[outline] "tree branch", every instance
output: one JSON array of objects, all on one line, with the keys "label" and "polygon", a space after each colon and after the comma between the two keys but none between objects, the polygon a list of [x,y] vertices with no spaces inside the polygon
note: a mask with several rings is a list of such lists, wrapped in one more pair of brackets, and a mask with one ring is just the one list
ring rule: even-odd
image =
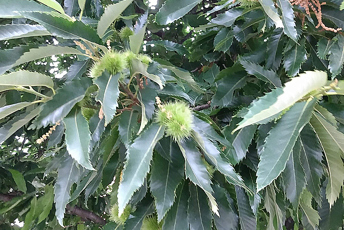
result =
[{"label": "tree branch", "polygon": [[[66,210],[67,208],[68,213],[81,217],[82,219],[86,221],[87,220],[101,225],[105,225],[107,222],[103,218],[92,212],[84,209],[77,206],[73,206],[67,205]],[[14,198],[19,196],[20,195],[4,194],[0,193],[0,201],[7,202],[11,201]]]},{"label": "tree branch", "polygon": [[207,104],[197,106],[192,109],[195,111],[199,111],[207,109],[211,107],[210,102],[209,100]]}]

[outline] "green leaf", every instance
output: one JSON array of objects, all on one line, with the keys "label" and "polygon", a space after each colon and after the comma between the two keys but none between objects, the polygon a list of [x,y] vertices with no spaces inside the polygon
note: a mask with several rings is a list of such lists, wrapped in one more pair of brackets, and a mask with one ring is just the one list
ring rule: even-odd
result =
[{"label": "green leaf", "polygon": [[236,212],[236,208],[234,206],[233,201],[226,190],[218,185],[214,185],[214,195],[216,199],[218,202],[219,212],[219,216],[215,215],[214,218],[215,225],[217,230],[234,230],[238,229],[238,216]]},{"label": "green leaf", "polygon": [[131,65],[132,75],[139,73],[145,76],[151,80],[159,85],[160,89],[164,89],[163,88],[164,83],[159,76],[152,74],[148,73],[147,70],[148,66],[137,59],[133,59]]},{"label": "green leaf", "polygon": [[34,11],[47,12],[51,12],[51,8],[48,7],[37,3],[37,2],[26,0],[15,0],[17,1],[9,0],[0,0],[0,5],[3,7],[0,7],[0,14],[1,18],[11,18],[16,17],[20,18],[20,13],[26,11]]},{"label": "green leaf", "polygon": [[318,213],[312,206],[312,196],[310,192],[305,189],[301,195],[300,204],[300,206],[303,212],[306,216],[309,222],[312,226],[314,228],[319,225],[319,221],[320,217]]},{"label": "green leaf", "polygon": [[204,190],[210,202],[212,211],[215,213],[218,213],[217,203],[212,195],[213,189],[212,191],[210,176],[205,166],[201,157],[201,153],[198,150],[195,142],[190,139],[185,139],[182,143],[178,143],[181,150],[185,159],[185,164],[186,172],[185,170],[186,177],[190,179],[193,183],[197,185]]},{"label": "green leaf", "polygon": [[200,0],[167,0],[156,15],[156,22],[162,25],[166,25],[182,17],[198,4],[202,1]]},{"label": "green leaf", "polygon": [[343,10],[344,8],[344,0],[340,6],[340,10]]},{"label": "green leaf", "polygon": [[142,185],[150,167],[150,162],[152,158],[153,150],[157,142],[163,137],[164,131],[163,127],[153,123],[138,137],[134,141],[127,149],[127,154],[126,161],[123,172],[122,180],[119,186],[118,195],[119,216],[123,213],[125,207],[136,190]]},{"label": "green leaf", "polygon": [[38,1],[51,8],[54,9],[59,12],[63,14],[64,14],[64,11],[60,4],[57,1],[53,0],[38,0]]},{"label": "green leaf", "polygon": [[127,7],[131,4],[132,0],[124,0],[118,3],[109,5],[105,10],[98,23],[97,30],[98,35],[102,38],[104,35],[106,31],[110,26],[120,15]]},{"label": "green leaf", "polygon": [[299,45],[293,41],[290,40],[288,44],[286,46],[284,50],[284,67],[288,75],[292,77],[296,76],[298,74],[302,64],[304,62],[307,60],[307,52],[305,48],[305,40],[302,40]]},{"label": "green leaf", "polygon": [[89,156],[89,150],[88,150],[91,137],[87,121],[83,116],[80,109],[73,109],[63,120],[66,129],[65,134],[66,144],[68,152],[74,160],[76,160],[79,164],[85,168],[90,170],[94,170],[90,161]]},{"label": "green leaf", "polygon": [[53,186],[48,185],[44,187],[45,192],[44,196],[43,196],[38,199],[38,203],[40,204],[38,208],[39,210],[38,215],[39,213],[37,224],[41,223],[44,220],[48,217],[52,208],[54,199],[54,190]]},{"label": "green leaf", "polygon": [[19,171],[12,169],[8,169],[8,171],[10,171],[15,182],[19,190],[23,192],[24,193],[26,193],[27,189],[26,184],[26,182],[23,175]]},{"label": "green leaf", "polygon": [[81,9],[80,15],[80,19],[81,21],[82,17],[85,7],[86,0],[78,0],[78,4],[80,9]]},{"label": "green leaf", "polygon": [[68,203],[70,196],[70,192],[71,188],[74,183],[78,182],[81,172],[81,171],[80,167],[78,167],[76,162],[69,156],[64,159],[64,160],[59,167],[58,172],[57,178],[56,180],[54,194],[55,194],[54,199],[56,211],[55,214],[59,224],[63,227],[63,220],[66,206]]},{"label": "green leaf", "polygon": [[231,134],[234,129],[239,122],[239,118],[233,118],[231,121],[229,126],[225,126],[222,132],[227,139],[231,142],[233,147],[235,151],[231,151],[231,149],[226,149],[225,152],[227,152],[226,156],[228,156],[230,160],[230,162],[234,164],[234,165],[238,163],[246,157],[246,155],[248,148],[251,143],[255,133],[257,126],[255,125],[251,125],[239,130],[240,131],[233,133],[235,134]]},{"label": "green leaf", "polygon": [[228,182],[238,186],[246,188],[246,187],[241,178],[238,174],[236,174],[234,169],[231,164],[227,162],[221,157],[220,152],[214,144],[203,135],[201,130],[194,128],[195,132],[193,134],[195,140],[201,149],[204,153],[206,157],[215,167],[218,170],[225,176]]},{"label": "green leaf", "polygon": [[162,229],[165,230],[176,230],[187,229],[188,227],[187,215],[188,195],[189,197],[188,190],[188,184],[183,181],[184,182],[180,183],[176,191],[176,196],[175,201],[173,205],[166,215]]},{"label": "green leaf", "polygon": [[334,43],[329,50],[330,53],[329,58],[329,68],[332,74],[332,79],[339,74],[340,74],[344,63],[344,36],[342,35],[337,35],[335,38],[339,39],[335,42]]},{"label": "green leaf", "polygon": [[80,39],[87,40],[94,43],[100,44],[101,42],[99,37],[94,29],[87,25],[86,25],[80,21],[73,21],[61,15],[52,13],[32,12],[22,12],[21,15],[32,20],[37,22],[43,26],[53,35],[67,39]]},{"label": "green leaf", "polygon": [[279,14],[278,13],[273,1],[271,0],[259,0],[259,2],[263,8],[265,12],[269,17],[269,18],[273,20],[277,28],[282,27],[283,29],[284,25],[284,24],[280,18]]},{"label": "green leaf", "polygon": [[267,54],[266,64],[265,66],[267,69],[278,70],[279,67],[282,59],[282,57],[284,42],[282,30],[281,28],[278,28],[274,30],[272,35],[270,36],[267,47]]},{"label": "green leaf", "polygon": [[327,55],[328,55],[330,50],[332,46],[335,42],[333,40],[329,40],[325,38],[321,38],[318,42],[317,44],[318,50],[317,49],[318,56],[322,59],[327,59]]},{"label": "green leaf", "polygon": [[0,50],[0,59],[2,60],[0,63],[0,74],[6,73],[5,72],[9,69],[10,69],[13,64],[14,63],[26,52],[30,50],[33,47],[37,47],[35,46],[19,46],[12,49]]},{"label": "green leaf", "polygon": [[123,229],[126,230],[141,230],[142,223],[145,217],[149,215],[154,212],[154,203],[148,199],[145,199],[138,205],[136,211],[130,214],[130,218],[126,221]]},{"label": "green leaf", "polygon": [[307,185],[306,186],[307,190],[310,191],[314,198],[320,203],[320,180],[323,174],[323,167],[321,162],[322,160],[322,149],[319,142],[317,137],[313,129],[310,125],[306,125],[301,132],[300,136],[301,150],[300,155],[301,153],[300,159],[301,157],[302,166],[305,172]]},{"label": "green leaf", "polygon": [[312,99],[314,100],[306,102],[301,102],[297,103],[286,112],[271,131],[265,141],[264,148],[260,156],[260,161],[258,166],[257,177],[257,190],[259,191],[271,183],[275,179],[276,179],[285,168],[290,155],[299,134],[304,126],[309,122],[316,99]]},{"label": "green leaf", "polygon": [[98,95],[97,93],[96,99],[100,102],[102,106],[102,110],[105,116],[105,126],[107,126],[113,118],[116,113],[116,109],[118,105],[117,101],[119,94],[119,85],[118,81],[121,76],[120,72],[115,75],[110,75],[106,70],[102,75],[94,80],[94,83],[98,86],[99,90]]},{"label": "green leaf", "polygon": [[257,223],[256,217],[255,217],[253,212],[249,203],[249,200],[243,189],[237,186],[236,185],[235,190],[236,194],[238,211],[239,215],[240,225],[242,230],[249,230],[256,229]]},{"label": "green leaf", "polygon": [[42,46],[37,48],[33,48],[26,52],[18,59],[10,65],[7,66],[7,70],[15,66],[21,65],[22,64],[28,62],[46,57],[49,57],[54,55],[69,54],[84,55],[83,53],[76,49],[71,47],[65,47],[52,45],[48,45],[46,46]]},{"label": "green leaf", "polygon": [[62,119],[67,115],[77,102],[82,100],[88,87],[91,85],[92,81],[88,78],[82,78],[80,79],[76,79],[73,81],[67,82],[63,87],[58,90],[52,99],[43,105],[42,110],[39,115],[35,121],[36,127],[44,127],[50,124],[54,124]]},{"label": "green leaf", "polygon": [[141,48],[142,43],[143,41],[146,30],[146,26],[145,26],[138,31],[138,32],[133,35],[132,34],[129,38],[130,48],[133,53],[138,54]]},{"label": "green leaf", "polygon": [[312,91],[318,89],[326,84],[327,80],[327,75],[325,72],[313,71],[311,72],[309,71],[299,75],[299,77],[292,78],[292,80],[286,83],[283,89],[278,88],[273,90],[269,93],[255,101],[251,103],[248,109],[248,112],[244,115],[244,119],[239,123],[239,125],[233,132],[249,125],[268,121],[275,116],[287,108],[291,106],[306,95]]},{"label": "green leaf", "polygon": [[192,95],[189,95],[186,93],[184,91],[180,86],[172,84],[167,84],[162,90],[158,91],[159,94],[170,95],[170,96],[179,97],[186,99],[191,105],[194,105],[195,103],[195,99],[190,96]]},{"label": "green leaf", "polygon": [[263,67],[259,65],[243,59],[240,59],[240,62],[243,66],[247,72],[248,74],[256,76],[259,79],[268,83],[270,83],[274,85],[276,87],[282,87],[282,84],[277,74],[272,70],[267,70]]},{"label": "green leaf", "polygon": [[134,110],[130,110],[132,111],[123,111],[120,117],[118,129],[119,131],[120,137],[123,143],[127,148],[132,141],[135,133],[136,134],[137,133],[139,125],[138,120],[138,113]]},{"label": "green leaf", "polygon": [[7,25],[1,25],[0,28],[0,41],[20,38],[38,36],[46,36],[51,34],[42,26],[38,25],[29,25],[9,24]]},{"label": "green leaf", "polygon": [[294,19],[294,11],[293,11],[291,3],[287,0],[278,0],[277,3],[280,9],[281,9],[283,26],[284,26],[284,32],[285,34],[296,42],[297,42],[297,38],[298,36]]},{"label": "green leaf", "polygon": [[338,2],[334,3],[338,6],[333,7],[333,5],[329,6],[330,5],[326,6],[325,5],[321,7],[322,13],[323,18],[331,21],[338,27],[344,29],[344,23],[343,16],[343,12],[342,12],[338,10],[339,4]]},{"label": "green leaf", "polygon": [[[327,163],[328,168],[329,180],[326,190],[326,196],[331,206],[332,206],[338,197],[341,190],[341,186],[343,185],[344,177],[344,166],[341,157],[343,153],[336,140],[333,135],[337,131],[334,126],[329,123],[323,118],[315,113],[314,112],[311,120],[311,124],[313,127],[317,135],[322,146]],[[339,136],[342,137],[343,133]]]},{"label": "green leaf", "polygon": [[173,51],[177,52],[180,56],[188,54],[188,50],[182,45],[171,41],[165,40],[154,40],[146,43],[146,45],[157,45],[162,47],[169,51]]},{"label": "green leaf", "polygon": [[[161,65],[161,67],[166,68],[170,70],[179,78],[187,83],[194,91],[199,93],[202,92],[203,92],[201,88],[199,86],[195,81],[192,76],[188,71],[181,68],[176,67],[169,63],[165,63]],[[165,65],[166,64],[168,65]]]},{"label": "green leaf", "polygon": [[31,72],[23,70],[19,70],[21,71],[14,72],[7,74],[1,75],[0,78],[0,85],[5,86],[44,86],[49,88],[53,90],[54,84],[52,80],[49,76],[35,72]]},{"label": "green leaf", "polygon": [[[274,185],[269,185],[266,189],[266,191],[264,201],[264,206],[267,211],[269,214],[269,219],[267,227],[267,229],[282,229],[283,224],[282,219],[283,221],[283,216],[282,211],[278,205],[275,189],[273,186]],[[275,221],[273,220],[276,220],[276,223],[274,223]]]},{"label": "green leaf", "polygon": [[74,79],[75,78],[81,78],[84,73],[86,72],[89,61],[87,60],[85,61],[75,61],[69,68],[65,78],[66,78],[66,81],[70,81]]},{"label": "green leaf", "polygon": [[227,27],[231,27],[234,23],[236,19],[242,15],[243,11],[242,9],[233,8],[221,14],[219,14],[214,18],[211,21],[211,23],[213,23],[217,25],[221,25]]},{"label": "green leaf", "polygon": [[2,143],[15,133],[18,130],[25,125],[31,120],[35,117],[40,113],[40,107],[38,107],[33,110],[29,112],[23,114],[12,119],[5,124],[0,128],[0,143]]},{"label": "green leaf", "polygon": [[20,103],[8,105],[0,108],[0,119],[2,119],[11,114],[22,109],[31,105],[38,102],[20,102]]},{"label": "green leaf", "polygon": [[[212,103],[210,103],[214,106],[226,107],[232,103],[234,94],[233,96],[235,90],[240,88],[244,86],[247,82],[247,77],[242,74],[238,73],[228,73],[230,74],[218,81],[217,82],[217,90],[214,96],[213,95]],[[220,73],[221,74],[222,70]]]},{"label": "green leaf", "polygon": [[300,139],[298,139],[287,162],[286,167],[282,174],[283,179],[284,181],[286,198],[287,197],[293,205],[294,208],[298,208],[300,196],[302,192],[306,185],[306,182],[305,173],[303,169],[304,162],[301,163],[301,157],[300,159],[301,149],[301,143]]},{"label": "green leaf", "polygon": [[151,172],[150,183],[150,188],[151,192],[155,199],[155,206],[157,211],[158,219],[159,223],[164,217],[173,204],[175,199],[175,192],[178,185],[184,177],[184,161],[181,153],[178,147],[174,142],[170,139],[169,143],[163,142],[159,143],[169,144],[161,147],[166,151],[168,151],[171,161],[168,161],[158,154],[156,154],[154,158]]},{"label": "green leaf", "polygon": [[[321,206],[319,206],[318,210],[320,217],[319,229],[340,229],[343,223],[344,214],[343,201],[343,197],[342,193],[337,200],[331,208],[329,204],[325,198],[325,188],[321,188],[321,192],[324,198],[322,201]],[[325,183],[323,184],[326,184],[326,180]]]},{"label": "green leaf", "polygon": [[233,31],[227,28],[222,28],[215,37],[214,40],[214,50],[217,51],[227,52],[232,44],[233,40],[233,35],[234,35]]},{"label": "green leaf", "polygon": [[29,230],[32,226],[35,218],[37,206],[37,198],[35,197],[34,196],[31,200],[30,209],[28,213],[26,214],[23,228],[21,229],[25,230]]},{"label": "green leaf", "polygon": [[207,201],[207,197],[205,193],[199,188],[196,186],[190,183],[189,188],[190,192],[190,196],[188,204],[188,220],[190,227],[190,229],[195,230],[193,229],[206,230],[211,229],[212,221],[212,214]]}]

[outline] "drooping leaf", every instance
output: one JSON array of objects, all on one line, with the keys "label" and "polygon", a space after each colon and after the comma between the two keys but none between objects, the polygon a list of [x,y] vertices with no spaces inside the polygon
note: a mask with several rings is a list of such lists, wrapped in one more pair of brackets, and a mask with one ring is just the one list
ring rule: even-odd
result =
[{"label": "drooping leaf", "polygon": [[261,66],[257,64],[247,61],[243,60],[245,59],[240,59],[240,62],[248,73],[255,76],[261,80],[272,84],[276,87],[281,87],[282,85],[282,84],[277,74],[272,70],[267,70],[265,69]]},{"label": "drooping leaf", "polygon": [[[329,204],[325,198],[325,190],[326,190],[323,185],[321,192],[323,198],[322,201],[321,206],[319,206],[318,210],[320,218],[319,229],[339,229],[343,225],[342,221],[344,217],[343,199],[343,195],[341,193],[337,200],[331,208]],[[326,181],[323,184],[326,185]]]},{"label": "drooping leaf", "polygon": [[48,217],[52,208],[54,200],[54,190],[53,186],[48,185],[44,187],[45,192],[44,195],[38,199],[38,204],[40,204],[38,208],[38,217],[37,224],[41,223],[44,220]]},{"label": "drooping leaf", "polygon": [[282,59],[282,53],[284,44],[283,35],[282,29],[278,28],[280,29],[275,29],[272,35],[270,36],[267,47],[267,58],[265,67],[268,69],[271,69],[276,71],[279,67]]},{"label": "drooping leaf", "polygon": [[282,13],[282,21],[284,29],[284,33],[296,42],[297,42],[297,38],[298,36],[294,19],[294,11],[293,11],[291,3],[287,0],[278,0],[277,3]]},{"label": "drooping leaf", "polygon": [[284,68],[285,68],[288,75],[292,77],[296,76],[299,72],[302,64],[307,60],[307,52],[305,48],[305,40],[300,41],[299,45],[293,41],[291,39],[286,46],[284,50]]},{"label": "drooping leaf", "polygon": [[27,189],[26,184],[26,182],[23,175],[18,171],[14,169],[8,169],[12,175],[12,177],[16,184],[19,190],[23,192],[24,193],[26,193]]},{"label": "drooping leaf", "polygon": [[215,84],[217,87],[217,85],[218,84],[214,83],[220,71],[220,69],[218,65],[214,64],[213,65],[210,69],[205,72],[202,73],[202,79],[207,82],[211,85]]},{"label": "drooping leaf", "polygon": [[318,49],[317,51],[318,55],[321,59],[327,59],[327,55],[328,55],[331,48],[334,43],[334,41],[333,40],[329,40],[324,38],[322,38],[318,41],[317,45]]},{"label": "drooping leaf", "polygon": [[246,188],[246,187],[241,178],[235,171],[231,164],[227,162],[221,157],[220,152],[214,144],[208,139],[203,135],[201,130],[194,129],[195,131],[193,134],[195,140],[201,149],[205,154],[206,157],[215,167],[218,170],[226,177],[227,181],[235,185]]},{"label": "drooping leaf", "polygon": [[314,228],[319,225],[319,221],[320,217],[318,213],[312,206],[312,196],[310,192],[305,189],[301,195],[300,204],[300,206],[303,212],[306,216],[309,222],[312,226]]},{"label": "drooping leaf", "polygon": [[216,227],[217,230],[234,230],[238,229],[238,225],[239,223],[238,219],[238,215],[234,206],[233,201],[229,196],[228,192],[223,188],[218,185],[215,185],[214,190],[214,195],[216,199],[218,202],[219,212],[219,216],[215,215],[214,220]]},{"label": "drooping leaf", "polygon": [[169,156],[171,157],[171,161],[168,161],[158,154],[155,155],[153,162],[151,173],[150,182],[150,186],[151,192],[155,199],[155,205],[157,212],[158,218],[158,222],[160,222],[174,203],[175,195],[176,188],[183,178],[184,174],[184,161],[182,155],[180,151],[171,138],[170,141],[169,146],[162,146],[165,150],[169,151]]},{"label": "drooping leaf", "polygon": [[251,125],[239,130],[240,131],[233,133],[235,134],[231,134],[235,127],[239,121],[239,119],[234,117],[231,121],[229,126],[224,127],[224,128],[222,132],[227,139],[231,142],[233,147],[235,151],[231,151],[231,149],[226,149],[225,151],[227,156],[229,156],[230,161],[234,164],[238,163],[246,157],[246,153],[250,144],[251,144],[253,138],[257,127],[256,125]]},{"label": "drooping leaf", "polygon": [[24,53],[28,51],[33,47],[37,47],[35,46],[30,45],[28,46],[21,46],[15,47],[12,49],[10,49],[0,50],[0,59],[2,60],[0,63],[0,74],[2,74],[6,72]]},{"label": "drooping leaf", "polygon": [[67,39],[84,39],[94,43],[101,43],[99,37],[94,29],[78,20],[73,21],[65,17],[59,16],[61,15],[51,13],[33,12],[22,12],[21,15],[37,22],[43,26],[51,33],[56,36],[61,37]]},{"label": "drooping leaf", "polygon": [[68,203],[70,195],[70,192],[72,185],[78,181],[80,174],[80,167],[78,167],[76,162],[69,156],[64,159],[64,160],[61,164],[58,170],[58,174],[56,180],[54,193],[55,195],[54,199],[56,211],[55,214],[58,221],[61,226],[63,226],[63,220],[66,206]]},{"label": "drooping leaf", "polygon": [[227,28],[222,28],[215,37],[214,40],[214,50],[217,51],[227,52],[231,45],[232,45],[233,39],[233,35],[234,35],[233,31]]},{"label": "drooping leaf", "polygon": [[46,57],[49,57],[55,55],[60,55],[64,54],[65,55],[69,54],[84,55],[83,53],[76,49],[71,47],[65,47],[52,45],[48,45],[46,46],[41,46],[37,48],[33,48],[26,52],[18,59],[14,62],[9,65],[6,66],[7,70],[15,66],[21,65],[21,64],[35,60]]},{"label": "drooping leaf", "polygon": [[214,18],[211,21],[211,23],[213,23],[217,25],[222,25],[226,27],[231,27],[234,23],[236,19],[242,15],[243,11],[242,9],[234,8],[233,8],[221,14],[219,14]]},{"label": "drooping leaf", "polygon": [[148,66],[137,59],[133,59],[131,64],[133,65],[131,67],[132,71],[132,75],[139,73],[145,76],[159,85],[160,89],[163,89],[164,82],[162,80],[159,76],[152,74],[148,73],[147,70]]},{"label": "drooping leaf", "polygon": [[118,194],[118,198],[119,214],[121,215],[125,207],[136,190],[142,185],[150,167],[150,162],[152,158],[153,150],[156,144],[162,137],[164,133],[164,128],[156,124],[151,124],[140,136],[136,138],[132,144],[128,147],[126,161],[125,166],[123,172],[122,180],[119,186]]},{"label": "drooping leaf", "polygon": [[310,125],[306,125],[301,132],[300,137],[301,150],[300,155],[302,166],[305,172],[306,180],[307,184],[306,185],[307,190],[310,191],[313,196],[317,202],[320,202],[320,180],[323,174],[323,167],[321,162],[322,160],[322,149],[319,142],[317,137],[314,131]]},{"label": "drooping leaf", "polygon": [[236,185],[235,190],[237,199],[237,203],[239,218],[241,229],[245,230],[249,230],[256,229],[257,223],[256,217],[255,217],[250,205],[249,202],[247,195],[243,189],[237,186]]},{"label": "drooping leaf", "polygon": [[7,18],[20,17],[20,13],[24,11],[34,11],[47,12],[51,12],[51,8],[48,7],[33,1],[25,0],[15,0],[17,1],[9,0],[1,0],[0,5],[4,7],[0,7],[0,12],[1,18]]},{"label": "drooping leaf", "polygon": [[315,113],[314,112],[311,120],[311,124],[313,127],[317,135],[322,146],[327,163],[328,168],[329,180],[326,190],[326,196],[331,206],[332,206],[338,197],[342,187],[344,179],[344,166],[341,157],[344,154],[336,141],[333,136],[333,131],[337,129],[334,127],[323,118]]},{"label": "drooping leaf", "polygon": [[144,218],[154,212],[154,204],[151,200],[147,199],[145,199],[136,207],[138,208],[134,211],[136,212],[131,213],[130,216],[126,222],[123,229],[126,230],[141,230],[141,228]]},{"label": "drooping leaf", "polygon": [[190,96],[192,95],[189,95],[186,93],[184,91],[180,86],[172,84],[168,84],[161,90],[157,92],[160,94],[168,95],[172,96],[179,97],[186,99],[191,105],[194,105],[195,103],[195,99]]},{"label": "drooping leaf", "polygon": [[76,79],[67,83],[61,88],[57,91],[52,100],[49,101],[43,105],[40,114],[35,121],[35,124],[39,127],[44,127],[50,124],[54,124],[64,118],[70,111],[76,103],[82,100],[88,87],[91,85],[92,81],[88,78],[82,78],[80,79]]},{"label": "drooping leaf", "polygon": [[233,98],[234,91],[242,87],[246,84],[247,77],[242,74],[236,73],[237,74],[230,75],[218,81],[217,82],[217,90],[212,100],[212,105],[216,106],[225,107],[229,105],[232,102]]},{"label": "drooping leaf", "polygon": [[89,156],[89,144],[91,139],[87,121],[86,120],[79,109],[73,109],[63,120],[66,129],[65,134],[66,144],[68,152],[75,161],[85,168],[90,170],[94,170],[90,161]]},{"label": "drooping leaf", "polygon": [[153,116],[155,111],[155,104],[157,93],[157,92],[159,89],[157,85],[151,81],[147,79],[144,84],[144,88],[143,89],[139,89],[138,98],[142,103],[141,105],[144,104],[145,110],[145,114],[148,120],[152,119]]},{"label": "drooping leaf", "polygon": [[142,43],[143,43],[144,37],[146,30],[146,26],[145,26],[142,28],[136,33],[130,36],[129,38],[130,48],[133,53],[138,54],[140,51]]},{"label": "drooping leaf", "polygon": [[156,15],[156,22],[162,25],[166,25],[182,17],[186,14],[199,3],[202,1],[200,0],[167,0]]},{"label": "drooping leaf", "polygon": [[131,142],[133,139],[134,134],[136,134],[138,130],[139,125],[138,120],[138,113],[134,110],[130,110],[132,111],[124,111],[121,115],[118,128],[120,136],[121,139],[124,145],[128,147]]},{"label": "drooping leaf", "polygon": [[344,63],[344,36],[342,35],[337,35],[336,37],[338,40],[334,42],[334,43],[329,50],[330,53],[329,58],[329,68],[332,74],[332,79],[339,74],[340,74]]},{"label": "drooping leaf", "polygon": [[285,192],[287,197],[296,209],[298,207],[299,203],[300,196],[302,192],[306,185],[306,182],[305,173],[303,169],[303,162],[301,162],[300,153],[301,155],[301,143],[300,139],[298,139],[287,162],[286,167],[282,174],[282,175],[284,182],[285,188]]},{"label": "drooping leaf", "polygon": [[30,228],[33,224],[35,218],[36,210],[38,205],[37,204],[37,198],[35,197],[31,199],[30,209],[28,213],[26,214],[23,228],[21,229],[25,230],[29,230]]},{"label": "drooping leaf", "polygon": [[266,190],[264,202],[264,206],[267,211],[269,214],[269,219],[267,227],[268,230],[278,229],[282,229],[282,224],[283,216],[282,211],[278,205],[277,201],[275,188],[271,185],[266,188]]},{"label": "drooping leaf", "polygon": [[86,72],[89,61],[85,60],[87,61],[77,61],[72,64],[69,68],[67,73],[65,77],[66,79],[66,81],[70,81],[74,79],[75,78],[81,78],[84,73]]},{"label": "drooping leaf", "polygon": [[339,6],[339,2],[337,2],[334,4],[338,6],[332,7],[334,6],[325,6],[325,5],[321,7],[323,18],[327,19],[333,22],[338,28],[342,28],[343,31],[344,27],[344,20],[342,16],[343,14],[343,12],[337,10]]},{"label": "drooping leaf", "polygon": [[64,14],[64,11],[60,4],[58,2],[54,0],[38,0],[38,1],[51,8],[56,10],[57,11],[63,14]]},{"label": "drooping leaf", "polygon": [[188,184],[183,181],[184,182],[180,183],[176,191],[176,196],[175,201],[173,205],[166,215],[162,229],[165,230],[174,230],[187,229],[189,225],[186,216],[187,218],[188,197],[189,196],[188,189]]},{"label": "drooping leaf", "polygon": [[6,25],[1,25],[0,28],[0,40],[7,40],[20,38],[38,36],[43,36],[50,35],[50,34],[43,26],[35,25],[28,25],[20,24],[22,25],[14,24],[10,24]]},{"label": "drooping leaf", "polygon": [[269,136],[266,138],[264,148],[260,156],[260,161],[258,166],[257,177],[257,190],[259,191],[271,183],[275,179],[279,176],[281,172],[285,169],[286,165],[296,141],[303,127],[309,122],[314,106],[316,102],[316,98],[311,101],[305,102],[301,102],[297,103],[286,112],[275,126],[269,133]]},{"label": "drooping leaf", "polygon": [[169,51],[174,51],[178,53],[180,55],[184,55],[188,54],[188,52],[186,48],[182,45],[171,41],[165,40],[154,40],[146,43],[146,45],[157,45],[162,47]]},{"label": "drooping leaf", "polygon": [[31,72],[23,70],[19,70],[21,71],[14,72],[7,74],[1,75],[0,78],[0,85],[5,86],[13,86],[14,89],[15,87],[16,86],[44,86],[49,88],[52,89],[54,88],[54,84],[52,80],[49,76],[35,72]]},{"label": "drooping leaf", "polygon": [[190,183],[189,188],[190,196],[188,204],[188,220],[190,227],[191,230],[197,230],[195,229],[204,230],[211,229],[212,220],[212,216],[210,208],[207,201],[207,197],[205,193],[199,188],[195,185]]},{"label": "drooping leaf", "polygon": [[98,23],[97,30],[98,35],[102,38],[104,35],[106,31],[110,26],[120,15],[130,4],[133,1],[131,0],[125,0],[115,4],[109,5],[105,10]]},{"label": "drooping leaf", "polygon": [[0,119],[4,118],[9,115],[24,108],[29,106],[37,102],[21,102],[19,103],[13,104],[5,106],[0,108]]},{"label": "drooping leaf", "polygon": [[240,122],[238,127],[234,131],[252,124],[256,124],[262,122],[262,121],[267,122],[271,120],[267,118],[272,118],[287,108],[288,108],[308,93],[325,85],[327,80],[327,76],[325,72],[314,71],[312,72],[308,71],[294,78],[290,81],[286,83],[283,89],[278,88],[273,90],[269,93],[262,97],[252,103],[248,109],[248,111],[243,117],[244,119]]},{"label": "drooping leaf", "polygon": [[277,28],[282,27],[282,28],[286,25],[281,21],[283,20],[283,16],[282,19],[282,20],[281,20],[276,8],[273,1],[271,0],[259,0],[259,2],[263,8],[265,12],[269,17],[269,18],[273,20]]},{"label": "drooping leaf", "polygon": [[99,91],[96,98],[100,102],[102,106],[102,110],[105,116],[105,126],[108,125],[116,113],[116,109],[118,105],[117,100],[117,99],[119,95],[119,84],[118,82],[121,75],[122,74],[118,73],[115,75],[110,75],[106,70],[102,75],[94,80],[94,83],[98,86],[99,90]]},{"label": "drooping leaf", "polygon": [[75,16],[78,12],[80,9],[79,10],[78,0],[64,0],[64,10],[67,15],[71,16]]},{"label": "drooping leaf", "polygon": [[35,117],[40,113],[40,107],[37,107],[37,108],[14,118],[9,121],[0,128],[0,143],[2,143],[15,133],[16,131],[25,125],[31,120]]}]

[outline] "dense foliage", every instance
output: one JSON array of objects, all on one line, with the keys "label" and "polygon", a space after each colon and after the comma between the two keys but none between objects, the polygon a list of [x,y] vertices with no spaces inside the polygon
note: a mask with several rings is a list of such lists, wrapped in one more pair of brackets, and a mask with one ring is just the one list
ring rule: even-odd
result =
[{"label": "dense foliage", "polygon": [[344,166],[344,81],[343,77],[344,51],[344,2],[336,0],[323,1],[315,0],[238,0],[234,1],[198,0],[160,0],[155,4],[142,0],[0,0],[0,152],[0,229],[20,229],[15,223],[23,223],[23,229],[144,229],[182,230],[191,229],[338,229],[343,226],[344,204],[343,196]]}]

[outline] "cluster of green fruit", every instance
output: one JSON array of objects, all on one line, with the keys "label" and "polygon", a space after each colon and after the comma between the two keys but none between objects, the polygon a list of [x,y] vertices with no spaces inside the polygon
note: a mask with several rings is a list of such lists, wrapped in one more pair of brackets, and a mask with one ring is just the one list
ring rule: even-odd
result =
[{"label": "cluster of green fruit", "polygon": [[114,75],[122,72],[126,69],[130,68],[131,66],[132,60],[136,59],[140,60],[143,63],[148,65],[152,61],[150,57],[146,55],[142,54],[136,54],[130,51],[121,52],[113,51],[112,50],[107,52],[101,57],[99,61],[95,62],[90,71],[90,77],[95,78],[96,78],[102,75],[102,74],[105,70],[109,72],[110,74]]}]

